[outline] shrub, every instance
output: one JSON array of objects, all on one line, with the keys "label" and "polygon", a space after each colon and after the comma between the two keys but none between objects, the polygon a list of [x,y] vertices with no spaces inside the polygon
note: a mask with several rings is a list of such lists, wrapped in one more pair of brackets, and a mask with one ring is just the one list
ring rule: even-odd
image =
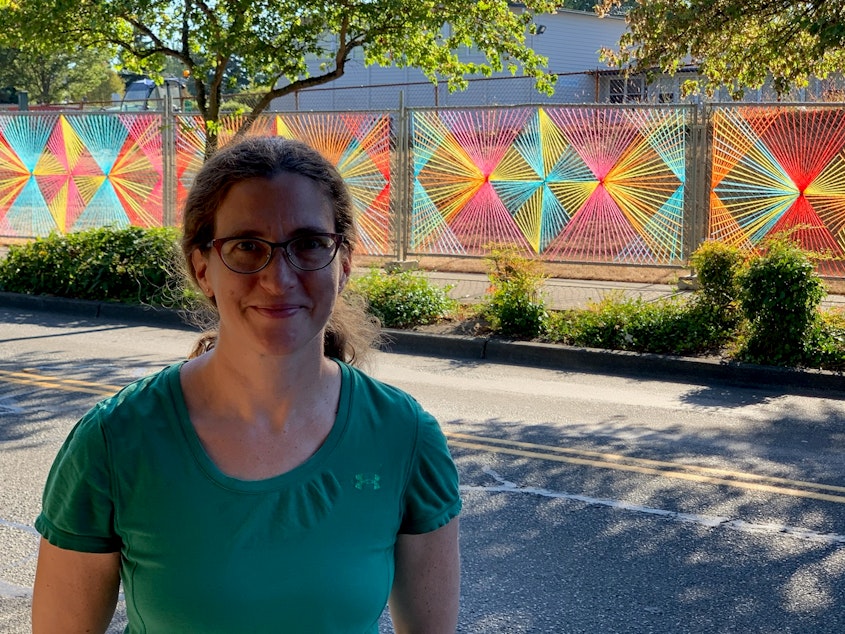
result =
[{"label": "shrub", "polygon": [[509,245],[493,244],[487,244],[486,248],[488,252],[484,259],[488,266],[488,277],[493,287],[509,281],[523,284],[537,293],[546,276],[543,272],[541,262],[524,256],[516,248]]},{"label": "shrub", "polygon": [[743,255],[737,247],[729,245],[716,241],[706,241],[699,246],[692,255],[690,261],[692,266],[696,273],[700,288],[695,292],[699,300],[705,302],[718,309],[730,313],[735,313],[739,295],[739,287],[738,278],[742,271],[744,260]]},{"label": "shrub", "polygon": [[845,316],[841,312],[828,310],[820,313],[807,330],[804,364],[809,367],[838,371],[845,371]]},{"label": "shrub", "polygon": [[739,277],[741,310],[748,321],[748,328],[739,353],[741,360],[776,365],[800,365],[804,359],[806,336],[818,317],[818,307],[825,294],[825,288],[807,253],[791,240],[788,234],[778,234],[765,243],[763,253],[752,259],[747,268]]},{"label": "shrub", "polygon": [[553,341],[588,347],[616,349],[630,349],[634,337],[627,330],[642,304],[640,300],[625,300],[617,296],[610,296],[596,303],[590,303],[585,310],[574,310],[555,313],[549,321],[548,337]]},{"label": "shrub", "polygon": [[544,333],[549,315],[542,301],[533,300],[518,283],[504,282],[492,292],[486,304],[485,314],[491,323],[491,327],[502,335],[508,337],[533,339]]},{"label": "shrub", "polygon": [[731,338],[740,323],[742,317],[739,307],[739,277],[743,269],[744,257],[737,247],[714,241],[706,241],[700,245],[692,255],[690,261],[696,273],[699,284],[692,301],[695,307],[689,307],[700,320],[699,324],[710,343],[726,341]]},{"label": "shrub", "polygon": [[24,244],[10,246],[7,258],[0,263],[0,289],[11,292],[49,295],[82,299],[171,306],[181,304],[182,296],[174,294],[171,274],[176,268],[176,242],[180,234],[176,228],[143,229],[136,227],[122,228],[100,228],[63,235],[56,233]]},{"label": "shrub", "polygon": [[448,297],[449,288],[443,289],[433,284],[423,275],[409,271],[382,273],[372,268],[366,275],[352,279],[349,286],[351,291],[358,293],[366,299],[369,311],[379,319],[384,327],[393,328],[405,328],[430,324],[445,317],[456,308],[457,302]]},{"label": "shrub", "polygon": [[623,299],[616,296],[611,296],[597,303],[590,304],[586,310],[576,310],[553,313],[548,326],[548,337],[551,341],[580,346],[666,354],[698,354],[721,348],[726,342],[725,332],[715,326],[711,307],[705,304],[676,301],[645,302],[641,299]]},{"label": "shrub", "polygon": [[241,115],[252,110],[253,109],[246,104],[237,100],[231,99],[221,102],[219,109],[221,113],[226,113],[232,115]]},{"label": "shrub", "polygon": [[488,275],[491,283],[483,313],[490,321],[492,328],[504,336],[531,339],[544,334],[549,316],[541,292],[542,284],[546,276],[542,273],[542,264],[538,261],[523,257],[514,247],[491,245],[486,259],[489,268]]}]

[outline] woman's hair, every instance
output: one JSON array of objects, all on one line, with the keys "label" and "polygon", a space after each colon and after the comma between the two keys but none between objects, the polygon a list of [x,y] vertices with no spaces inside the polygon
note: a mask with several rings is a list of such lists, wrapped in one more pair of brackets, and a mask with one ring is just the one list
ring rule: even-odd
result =
[{"label": "woman's hair", "polygon": [[[334,212],[334,231],[342,235],[347,249],[351,253],[357,244],[358,237],[354,222],[352,201],[345,183],[336,168],[316,150],[302,142],[278,137],[250,137],[222,148],[209,159],[198,172],[186,201],[183,220],[182,254],[188,277],[198,286],[191,255],[196,248],[207,252],[209,242],[214,238],[216,214],[224,199],[233,185],[251,178],[272,178],[282,173],[297,174],[311,179],[317,183],[326,195]],[[378,324],[369,316],[361,302],[350,301],[340,295],[327,325],[324,340],[324,355],[352,363],[358,361],[372,346],[378,335]],[[210,330],[201,336],[190,356],[197,356],[213,348],[216,341],[216,331]],[[210,300],[211,307],[216,315],[214,301]]]}]

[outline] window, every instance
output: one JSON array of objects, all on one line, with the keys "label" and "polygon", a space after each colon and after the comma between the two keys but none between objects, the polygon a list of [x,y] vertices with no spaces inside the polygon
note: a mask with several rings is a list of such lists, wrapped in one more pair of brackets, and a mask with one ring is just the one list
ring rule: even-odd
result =
[{"label": "window", "polygon": [[645,82],[643,77],[629,77],[627,78],[619,77],[609,79],[609,88],[608,99],[610,103],[642,102],[646,100],[646,89]]}]

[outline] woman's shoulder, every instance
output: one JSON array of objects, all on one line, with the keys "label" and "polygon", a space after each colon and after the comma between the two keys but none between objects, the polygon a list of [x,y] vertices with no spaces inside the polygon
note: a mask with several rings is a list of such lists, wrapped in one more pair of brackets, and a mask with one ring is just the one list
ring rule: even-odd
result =
[{"label": "woman's shoulder", "polygon": [[182,364],[174,364],[128,384],[112,396],[101,401],[92,408],[81,421],[103,428],[116,429],[120,428],[128,421],[146,420],[162,411],[162,405],[174,401],[174,389],[179,389],[179,369]]},{"label": "woman's shoulder", "polygon": [[417,448],[421,442],[425,445],[427,437],[443,435],[436,420],[409,392],[373,377],[359,369],[348,366],[344,372],[348,386],[344,400],[351,419],[355,420],[355,428],[361,433],[373,433],[380,443],[385,442],[392,438],[394,442],[407,443],[409,447]]},{"label": "woman's shoulder", "polygon": [[404,409],[410,411],[422,411],[421,407],[415,398],[407,392],[395,386],[374,377],[360,369],[353,366],[341,363],[344,381],[348,383],[350,395],[357,401],[357,405],[363,405],[365,401],[389,410],[396,409]]}]

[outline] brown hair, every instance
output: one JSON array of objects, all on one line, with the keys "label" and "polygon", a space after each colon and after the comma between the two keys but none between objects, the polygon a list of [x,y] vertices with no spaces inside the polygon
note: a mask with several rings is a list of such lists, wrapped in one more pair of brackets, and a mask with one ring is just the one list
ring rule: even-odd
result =
[{"label": "brown hair", "polygon": [[[278,137],[250,137],[227,146],[215,153],[198,172],[185,204],[181,248],[188,277],[197,286],[197,278],[190,256],[196,248],[206,252],[207,245],[214,237],[216,213],[233,184],[252,178],[272,178],[281,173],[290,173],[304,176],[319,184],[327,196],[334,211],[335,231],[344,237],[346,247],[351,253],[357,244],[358,236],[354,221],[352,201],[345,183],[336,168],[316,150],[302,142]],[[367,314],[361,302],[349,301],[341,294],[327,325],[324,340],[324,355],[352,363],[359,361],[377,338],[378,325]],[[197,356],[213,347],[217,336],[215,330],[209,330],[201,336],[190,356]],[[216,308],[211,300],[210,305],[217,319]]]}]

